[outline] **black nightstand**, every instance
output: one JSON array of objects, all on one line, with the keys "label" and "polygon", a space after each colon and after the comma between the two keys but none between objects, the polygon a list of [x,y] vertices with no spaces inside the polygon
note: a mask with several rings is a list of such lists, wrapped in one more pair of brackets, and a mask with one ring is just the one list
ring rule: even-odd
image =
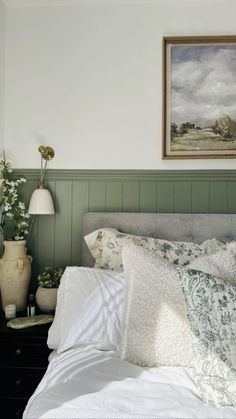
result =
[{"label": "black nightstand", "polygon": [[[48,363],[48,358],[50,351],[46,345],[48,330],[52,323],[18,330],[12,329],[7,327],[3,311],[0,315],[0,372],[1,380],[0,403],[0,417],[6,419],[22,418],[22,414],[28,400],[34,391],[46,370]],[[26,314],[21,314],[17,313],[17,318]]]}]

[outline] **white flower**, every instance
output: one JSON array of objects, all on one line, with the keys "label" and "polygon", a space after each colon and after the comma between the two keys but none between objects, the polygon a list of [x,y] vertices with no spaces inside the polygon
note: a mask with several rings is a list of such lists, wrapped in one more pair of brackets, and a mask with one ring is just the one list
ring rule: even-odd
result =
[{"label": "white flower", "polygon": [[9,212],[7,212],[6,215],[8,218],[13,219],[14,215],[13,213]]},{"label": "white flower", "polygon": [[14,180],[10,178],[7,174],[12,172],[12,163],[4,157],[0,160],[0,188],[2,185],[2,204],[0,207],[0,223],[1,231],[4,236],[4,229],[7,218],[13,221],[13,225],[15,229],[15,240],[22,240],[29,232],[29,226],[28,219],[31,216],[25,212],[25,206],[24,202],[18,200],[18,187],[27,181],[22,177],[19,179]]},{"label": "white flower", "polygon": [[23,240],[24,238],[25,237],[21,236],[16,235],[15,238],[16,241]]}]

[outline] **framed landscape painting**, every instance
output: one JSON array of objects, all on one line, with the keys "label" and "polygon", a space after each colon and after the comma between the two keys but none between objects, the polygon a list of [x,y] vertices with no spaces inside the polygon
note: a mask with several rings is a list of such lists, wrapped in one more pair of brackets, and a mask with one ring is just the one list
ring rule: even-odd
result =
[{"label": "framed landscape painting", "polygon": [[163,159],[192,158],[236,158],[236,36],[218,36],[204,37],[164,37],[163,42]]}]

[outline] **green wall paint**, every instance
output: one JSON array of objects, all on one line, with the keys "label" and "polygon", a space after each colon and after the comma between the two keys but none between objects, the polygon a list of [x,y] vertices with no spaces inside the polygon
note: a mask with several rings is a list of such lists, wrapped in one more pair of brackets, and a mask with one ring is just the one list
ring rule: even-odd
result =
[{"label": "green wall paint", "polygon": [[[45,266],[52,265],[64,266],[69,265],[79,265],[81,258],[82,224],[83,214],[88,211],[163,212],[224,213],[236,213],[236,171],[113,171],[47,170],[47,185],[53,196],[56,212],[55,216],[35,216],[32,232],[28,240],[28,253],[33,256],[33,275],[32,288],[36,286],[36,276]],[[27,182],[24,186],[23,197],[27,205],[40,176],[39,171],[35,170],[14,170],[15,177],[26,176]]]}]

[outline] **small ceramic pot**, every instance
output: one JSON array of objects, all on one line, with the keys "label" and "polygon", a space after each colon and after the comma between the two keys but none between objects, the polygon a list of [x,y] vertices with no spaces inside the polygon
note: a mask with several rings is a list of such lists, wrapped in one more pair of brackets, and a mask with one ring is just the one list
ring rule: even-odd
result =
[{"label": "small ceramic pot", "polygon": [[57,292],[58,288],[46,288],[38,287],[35,297],[37,305],[42,312],[48,313],[52,313],[55,311],[57,300]]}]

